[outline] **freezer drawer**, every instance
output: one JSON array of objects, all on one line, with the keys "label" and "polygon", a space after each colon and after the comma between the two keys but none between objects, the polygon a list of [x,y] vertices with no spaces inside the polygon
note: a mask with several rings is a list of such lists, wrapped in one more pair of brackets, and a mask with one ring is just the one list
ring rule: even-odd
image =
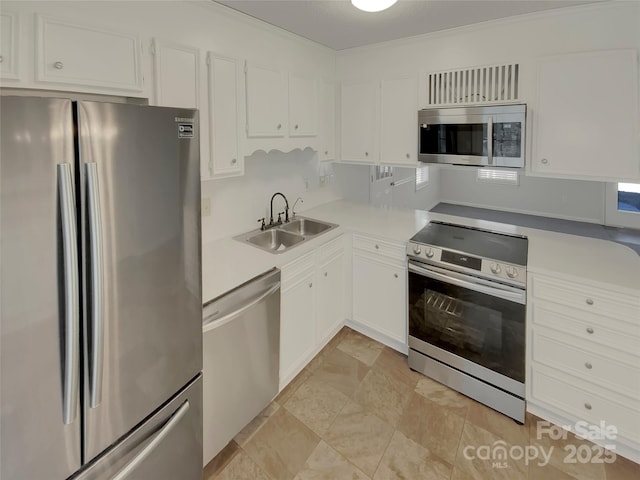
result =
[{"label": "freezer drawer", "polygon": [[223,447],[271,401],[278,392],[279,375],[280,295],[280,270],[272,270],[204,306],[203,341],[204,359],[203,363],[204,385],[204,426],[203,439],[205,464],[209,462]]},{"label": "freezer drawer", "polygon": [[168,403],[127,436],[119,443],[100,457],[85,470],[69,480],[202,480],[202,373]]}]

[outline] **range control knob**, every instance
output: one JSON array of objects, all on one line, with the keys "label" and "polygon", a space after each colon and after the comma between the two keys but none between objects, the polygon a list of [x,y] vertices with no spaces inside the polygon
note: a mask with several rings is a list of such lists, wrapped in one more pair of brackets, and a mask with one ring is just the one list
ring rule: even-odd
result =
[{"label": "range control knob", "polygon": [[498,275],[501,271],[501,267],[499,264],[495,263],[492,263],[490,267],[490,271],[494,274]]},{"label": "range control knob", "polygon": [[426,252],[425,254],[427,258],[432,258],[434,255],[434,253],[432,249],[430,247]]},{"label": "range control knob", "polygon": [[420,255],[420,254],[422,251],[420,247],[421,246],[415,245],[414,244],[413,251],[415,255]]},{"label": "range control knob", "polygon": [[510,266],[506,268],[506,273],[509,278],[513,278],[512,279],[517,277],[519,273],[517,268],[513,267],[514,266]]}]

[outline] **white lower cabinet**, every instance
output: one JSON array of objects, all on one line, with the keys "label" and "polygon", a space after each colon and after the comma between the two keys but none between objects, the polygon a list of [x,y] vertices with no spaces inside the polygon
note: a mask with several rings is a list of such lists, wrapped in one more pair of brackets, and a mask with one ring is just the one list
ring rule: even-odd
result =
[{"label": "white lower cabinet", "polygon": [[600,428],[610,426],[618,430],[615,435],[591,439],[596,443],[609,448],[613,445],[615,452],[638,462],[640,458],[640,301],[637,294],[606,290],[606,286],[599,287],[547,275],[529,274],[527,400],[529,411],[558,425],[576,426],[580,421]]},{"label": "white lower cabinet", "polygon": [[284,388],[325,345],[341,327],[345,319],[344,296],[346,272],[345,267],[344,237],[340,236],[317,249],[290,263],[282,268],[280,343],[280,389]]},{"label": "white lower cabinet", "polygon": [[353,244],[353,327],[399,351],[407,353],[406,305],[407,301],[406,285],[407,279],[405,248],[404,244],[390,242],[372,237],[354,235]]}]

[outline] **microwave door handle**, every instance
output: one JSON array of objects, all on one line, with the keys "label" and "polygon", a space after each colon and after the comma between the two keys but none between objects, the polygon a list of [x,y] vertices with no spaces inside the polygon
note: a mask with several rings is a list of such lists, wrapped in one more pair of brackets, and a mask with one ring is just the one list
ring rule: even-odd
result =
[{"label": "microwave door handle", "polygon": [[489,116],[487,124],[488,131],[487,136],[487,149],[488,165],[493,165],[493,117]]}]

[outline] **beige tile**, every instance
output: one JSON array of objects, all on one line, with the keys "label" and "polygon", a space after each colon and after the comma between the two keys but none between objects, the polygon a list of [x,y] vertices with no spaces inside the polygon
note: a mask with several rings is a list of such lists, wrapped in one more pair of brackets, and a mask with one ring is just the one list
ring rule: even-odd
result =
[{"label": "beige tile", "polygon": [[[528,467],[524,459],[516,452],[514,457],[507,453],[514,447],[522,451],[524,447],[518,445],[514,446],[493,434],[468,422],[464,427],[455,462],[457,472],[464,474],[464,478],[469,478],[477,480],[491,479],[524,480],[528,477]],[[494,455],[500,451],[504,452],[504,458]]]},{"label": "beige tile", "polygon": [[521,425],[512,419],[480,403],[474,401],[470,401],[466,421],[484,429],[505,440],[511,444],[525,446],[529,446],[529,428],[525,425]]},{"label": "beige tile", "polygon": [[401,381],[413,389],[419,380],[424,377],[423,375],[410,369],[407,360],[407,356],[390,348],[385,346],[380,353],[373,367],[374,368],[379,369]]},{"label": "beige tile", "polygon": [[640,479],[640,465],[618,455],[617,454],[614,463],[605,463],[606,480],[635,480]]},{"label": "beige tile", "polygon": [[275,401],[281,405],[283,405],[295,392],[299,386],[305,382],[310,376],[310,372],[304,369],[276,396]]},{"label": "beige tile", "polygon": [[334,349],[325,357],[321,365],[314,371],[312,375],[315,379],[323,382],[346,395],[352,397],[369,370],[368,366],[351,356],[338,349]]},{"label": "beige tile", "polygon": [[529,465],[528,473],[529,471],[529,480],[577,480],[568,474],[561,471],[550,465],[541,466],[534,462]]},{"label": "beige tile", "polygon": [[451,474],[452,466],[432,454],[426,449],[396,430],[374,475],[374,480],[418,479],[425,480],[448,480]]},{"label": "beige tile", "polygon": [[283,406],[301,421],[315,432],[320,435],[326,431],[347,402],[349,401],[349,397],[331,387],[331,386],[314,378],[311,378],[299,387],[296,391]]},{"label": "beige tile", "polygon": [[308,459],[303,468],[296,476],[294,480],[338,480],[342,479],[361,480],[369,480],[369,477],[349,462],[336,451],[323,441],[321,441]]},{"label": "beige tile", "polygon": [[354,400],[361,405],[367,410],[385,421],[393,427],[397,425],[411,397],[412,393],[411,388],[404,383],[394,377],[389,375],[378,369],[371,369],[361,383],[359,388],[354,396]]},{"label": "beige tile", "polygon": [[350,402],[343,409],[327,432],[323,436],[325,441],[343,455],[352,463],[359,468],[367,475],[372,476],[387,446],[393,432],[392,427],[374,415],[365,411],[363,407],[354,402]]},{"label": "beige tile", "polygon": [[423,376],[417,383],[414,391],[437,405],[446,407],[451,410],[455,410],[460,416],[466,416],[468,408],[474,401],[454,390],[428,377]]},{"label": "beige tile", "polygon": [[276,401],[272,402],[248,424],[234,437],[234,441],[240,446],[244,446],[253,436],[280,407],[280,406]]},{"label": "beige tile", "polygon": [[282,407],[275,412],[243,448],[256,463],[273,479],[284,480],[292,479],[303,466],[308,457],[318,444],[320,439],[315,433]]},{"label": "beige tile", "polygon": [[363,335],[356,331],[350,330],[343,337],[337,347],[340,350],[352,356],[370,367],[374,364],[384,347],[382,344]]},{"label": "beige tile", "polygon": [[240,449],[238,444],[232,440],[205,466],[203,473],[204,480],[210,480],[220,473],[231,460],[239,453]]},{"label": "beige tile", "polygon": [[261,480],[270,480],[266,473],[245,453],[240,450],[237,454],[217,476],[211,478],[217,480],[238,480],[242,479]]},{"label": "beige tile", "polygon": [[[594,457],[601,448],[588,441],[578,438],[571,433],[565,432],[566,438],[555,439],[550,435],[543,432],[540,436],[536,432],[536,427],[533,423],[530,427],[530,442],[533,447],[538,448],[542,448],[552,452],[550,461],[550,465],[559,470],[569,475],[581,480],[606,480],[605,468],[603,463],[585,462],[576,461],[577,459],[575,453],[578,448],[584,449],[588,449]],[[560,431],[558,426],[555,431]]]},{"label": "beige tile", "polygon": [[399,431],[449,463],[453,464],[464,424],[464,417],[458,414],[456,409],[449,409],[434,403],[414,392],[397,427]]}]

